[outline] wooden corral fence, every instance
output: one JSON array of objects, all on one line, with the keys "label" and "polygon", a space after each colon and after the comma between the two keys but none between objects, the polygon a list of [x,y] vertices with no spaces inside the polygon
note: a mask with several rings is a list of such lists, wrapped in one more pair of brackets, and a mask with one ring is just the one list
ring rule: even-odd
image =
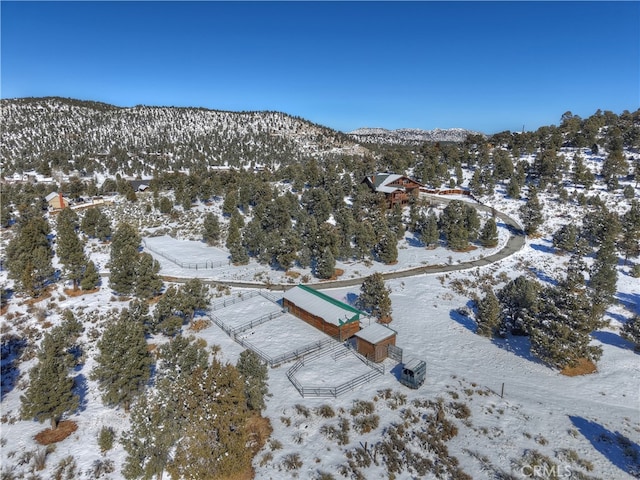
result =
[{"label": "wooden corral fence", "polygon": [[213,311],[230,306],[235,304],[263,294],[259,291],[249,291],[247,292],[242,292],[239,294],[230,298],[225,298],[213,303],[209,306],[209,310]]},{"label": "wooden corral fence", "polygon": [[146,241],[143,238],[142,241],[144,248],[162,257],[180,267],[185,269],[202,270],[207,270],[219,268],[231,265],[230,260],[220,261],[213,261],[197,262],[193,263],[189,262],[183,262],[163,252],[148,246]]},{"label": "wooden corral fence", "polygon": [[[348,346],[340,343],[329,348],[304,357],[297,361],[287,372],[287,376],[302,397],[332,397],[336,398],[341,395],[371,381],[375,378],[384,374],[385,370],[384,365],[374,363],[370,361],[365,357],[359,354]],[[295,378],[295,374],[305,365],[322,356],[330,355],[336,359],[348,354],[354,355],[371,368],[371,371],[335,386],[331,387],[311,386],[304,386]]]}]

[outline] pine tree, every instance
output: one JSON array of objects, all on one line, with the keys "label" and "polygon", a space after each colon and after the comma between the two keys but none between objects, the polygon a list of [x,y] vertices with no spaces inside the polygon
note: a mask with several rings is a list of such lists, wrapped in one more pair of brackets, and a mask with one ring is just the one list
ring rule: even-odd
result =
[{"label": "pine tree", "polygon": [[620,333],[622,337],[634,343],[634,352],[640,352],[640,316],[636,315],[626,322],[622,328]]},{"label": "pine tree", "polygon": [[77,215],[68,207],[58,214],[57,223],[57,247],[56,252],[59,259],[64,266],[64,272],[66,277],[73,282],[73,291],[78,290],[79,285],[84,275],[88,260],[84,252],[83,242],[80,239],[76,231],[77,223]]},{"label": "pine tree", "polygon": [[136,270],[139,264],[139,248],[141,241],[140,237],[135,227],[127,223],[119,225],[112,239],[109,265],[110,271],[109,285],[117,293],[125,295],[134,293],[136,281]]},{"label": "pine tree", "polygon": [[23,219],[18,224],[17,234],[11,240],[6,249],[8,276],[15,281],[16,289],[24,292],[34,297],[40,296],[47,284],[52,280],[54,273],[51,259],[53,254],[48,237],[50,230],[48,223],[44,218],[38,215]]},{"label": "pine tree", "polygon": [[98,342],[99,353],[96,357],[96,365],[91,375],[92,379],[96,380],[102,393],[102,398],[105,405],[116,406],[122,406],[127,412],[133,401],[143,390],[150,377],[150,368],[152,363],[144,333],[143,325],[130,319],[128,312],[125,308],[116,320],[112,321],[105,330],[102,337]]},{"label": "pine tree", "polygon": [[381,273],[377,272],[364,279],[360,289],[360,294],[357,301],[358,308],[369,313],[384,323],[389,323],[391,320],[391,307],[390,290],[385,286],[384,278]]},{"label": "pine tree", "polygon": [[79,397],[73,393],[74,379],[69,375],[73,362],[73,357],[68,351],[69,344],[63,329],[55,328],[50,332],[45,334],[38,355],[38,364],[31,369],[29,373],[30,383],[25,393],[21,398],[21,414],[24,419],[35,419],[41,422],[49,419],[52,429],[56,429],[59,422],[64,415],[75,410],[79,404]]},{"label": "pine tree", "polygon": [[108,217],[97,207],[91,207],[85,211],[84,215],[81,221],[81,230],[90,237],[99,239],[103,242],[111,236],[111,223]]},{"label": "pine tree", "polygon": [[82,290],[92,290],[98,287],[100,283],[100,276],[93,261],[89,260],[87,264],[81,281],[80,286]]},{"label": "pine tree", "polygon": [[180,288],[181,298],[180,308],[186,320],[191,321],[197,311],[201,311],[207,308],[209,304],[210,298],[208,287],[199,278],[194,278],[185,282]]},{"label": "pine tree", "polygon": [[136,267],[135,276],[135,296],[142,299],[147,299],[152,298],[159,294],[163,286],[163,282],[159,275],[160,265],[158,261],[153,258],[149,253],[143,253],[139,255]]},{"label": "pine tree", "polygon": [[468,234],[468,238],[470,241],[474,241],[478,239],[480,228],[480,219],[476,209],[468,205],[465,205],[465,226]]},{"label": "pine tree", "polygon": [[375,248],[375,250],[379,260],[383,263],[388,264],[392,264],[396,262],[398,258],[397,235],[390,230],[386,230],[382,235],[378,243]]},{"label": "pine tree", "polygon": [[496,222],[493,218],[489,218],[485,223],[481,232],[479,239],[481,244],[486,248],[492,248],[497,246],[498,242],[498,234]]},{"label": "pine tree", "polygon": [[625,262],[630,258],[637,257],[640,253],[640,201],[632,200],[630,209],[623,215],[622,226],[622,237],[619,243],[619,247],[625,256]]},{"label": "pine tree", "polygon": [[462,250],[467,249],[470,235],[467,226],[467,206],[461,200],[455,200],[450,202],[440,215],[440,226],[449,247],[454,250]]},{"label": "pine tree", "polygon": [[209,245],[215,245],[219,242],[221,235],[220,228],[220,224],[217,216],[210,212],[205,215],[203,226],[203,240]]},{"label": "pine tree", "polygon": [[570,223],[561,226],[552,236],[552,243],[555,248],[564,252],[571,252],[575,249],[578,238],[579,230],[575,225]]},{"label": "pine tree", "polygon": [[180,428],[179,421],[175,407],[175,403],[167,389],[158,389],[157,391],[147,392],[139,397],[131,410],[130,429],[122,435],[122,444],[127,454],[122,472],[125,478],[130,479],[144,478],[149,480],[155,476],[158,480],[163,479],[163,474],[169,462],[171,453],[182,432]]},{"label": "pine tree", "polygon": [[501,323],[501,310],[499,301],[492,289],[488,289],[485,295],[478,304],[477,322],[478,326],[477,333],[487,337],[491,337],[497,334]]},{"label": "pine tree", "polygon": [[600,247],[596,254],[595,260],[591,268],[589,286],[594,309],[593,312],[595,316],[600,317],[604,314],[606,307],[612,304],[617,290],[617,264],[618,258],[615,251],[615,244],[611,241],[605,240]]},{"label": "pine tree", "polygon": [[544,218],[542,214],[542,205],[538,198],[536,187],[530,187],[529,196],[526,203],[520,207],[520,213],[524,227],[525,233],[528,235],[532,235],[536,233],[539,227],[543,224]]},{"label": "pine tree", "polygon": [[268,387],[267,383],[268,377],[268,370],[266,365],[254,351],[250,350],[246,350],[241,353],[236,366],[244,383],[244,388],[247,404],[247,408],[252,411],[260,412],[265,406],[264,398],[268,392]]},{"label": "pine tree", "polygon": [[371,223],[367,221],[361,221],[356,224],[354,238],[355,247],[354,252],[356,258],[363,259],[371,255],[373,249],[376,243],[375,232]]},{"label": "pine tree", "polygon": [[536,317],[538,308],[538,297],[540,290],[540,285],[536,281],[527,279],[526,277],[521,275],[508,283],[498,292],[497,296],[500,302],[502,310],[502,323],[500,329],[502,334],[509,332],[519,334],[528,334],[530,326]]},{"label": "pine tree", "polygon": [[319,256],[316,261],[315,271],[318,278],[324,279],[328,279],[333,277],[335,273],[335,266],[336,262],[330,248],[326,247]]},{"label": "pine tree", "polygon": [[420,240],[426,247],[430,247],[435,245],[439,242],[440,232],[438,228],[438,224],[436,215],[432,212],[431,212],[420,221],[419,229],[420,233]]},{"label": "pine tree", "polygon": [[158,383],[164,382],[173,383],[189,375],[197,369],[205,369],[208,365],[209,353],[205,350],[206,343],[202,340],[197,340],[193,337],[188,337],[178,334],[158,349],[158,357],[157,374],[156,379]]},{"label": "pine tree", "polygon": [[583,358],[596,363],[602,353],[601,347],[590,345],[592,331],[600,325],[593,318],[587,296],[582,293],[571,293],[561,286],[545,288],[541,293],[538,311],[535,323],[530,327],[531,352],[546,363],[559,368],[575,366],[579,359]]},{"label": "pine tree", "polygon": [[202,479],[233,478],[250,467],[252,455],[251,450],[247,448],[248,436],[245,426],[248,416],[243,382],[236,368],[232,365],[223,365],[214,357],[212,364],[206,369],[197,369],[180,384],[178,393],[183,407],[181,412],[184,417],[183,434],[176,447],[172,461],[167,469],[173,478]]},{"label": "pine tree", "polygon": [[507,186],[506,192],[508,196],[514,199],[520,199],[521,192],[521,188],[520,184],[518,180],[515,176],[512,176]]}]

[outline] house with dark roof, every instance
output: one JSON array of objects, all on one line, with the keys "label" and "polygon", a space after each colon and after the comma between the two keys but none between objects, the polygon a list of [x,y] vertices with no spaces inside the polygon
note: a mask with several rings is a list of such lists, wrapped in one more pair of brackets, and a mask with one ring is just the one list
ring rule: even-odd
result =
[{"label": "house with dark roof", "polygon": [[393,208],[397,204],[404,205],[408,204],[412,196],[418,196],[420,189],[423,185],[415,180],[403,175],[387,173],[380,173],[368,176],[363,180],[373,192],[384,194],[389,208]]},{"label": "house with dark roof", "polygon": [[360,330],[360,321],[368,317],[367,314],[353,307],[305,285],[299,285],[286,291],[283,296],[283,306],[292,314],[327,334],[342,341],[352,337]]}]

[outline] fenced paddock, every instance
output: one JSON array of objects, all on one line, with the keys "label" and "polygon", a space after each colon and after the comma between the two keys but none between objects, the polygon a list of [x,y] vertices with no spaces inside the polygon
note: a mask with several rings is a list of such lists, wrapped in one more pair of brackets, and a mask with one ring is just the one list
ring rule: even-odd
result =
[{"label": "fenced paddock", "polygon": [[242,345],[254,351],[272,367],[297,359],[304,355],[322,348],[337,341],[290,314],[284,314],[278,317],[235,335],[235,340]]},{"label": "fenced paddock", "polygon": [[273,319],[278,315],[283,313],[280,305],[260,292],[248,292],[240,296],[235,296],[216,301],[210,306],[209,311],[213,321],[221,327],[228,335],[237,334],[253,322],[257,324],[261,323],[267,320],[271,314]]},{"label": "fenced paddock", "polygon": [[302,396],[329,396],[336,397],[374,379],[384,373],[384,366],[371,362],[351,348],[326,334],[284,310],[279,302],[279,298],[268,292],[253,291],[215,301],[209,307],[209,315],[213,322],[238,343],[244,347],[253,351],[272,368],[288,362],[297,361],[288,371],[287,376]]},{"label": "fenced paddock", "polygon": [[335,345],[306,356],[296,362],[287,372],[288,378],[303,397],[336,397],[359,386],[369,382],[379,376],[384,374],[384,365],[372,363],[344,344],[336,342]]},{"label": "fenced paddock", "polygon": [[288,313],[282,307],[280,302],[281,298],[265,291],[248,291],[240,294],[215,301],[209,306],[209,316],[214,323],[238,343],[258,354],[266,363],[272,367],[294,360],[308,353],[321,349],[336,341],[318,330]]}]

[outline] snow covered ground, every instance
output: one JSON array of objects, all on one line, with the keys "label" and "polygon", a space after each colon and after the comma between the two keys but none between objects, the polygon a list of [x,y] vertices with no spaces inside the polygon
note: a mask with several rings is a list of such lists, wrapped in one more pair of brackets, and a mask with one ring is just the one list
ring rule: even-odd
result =
[{"label": "snow covered ground", "polygon": [[[564,207],[545,194],[540,196],[548,213],[541,238],[528,238],[524,249],[495,264],[456,272],[428,274],[388,281],[393,309],[391,327],[398,332],[397,345],[403,349],[404,359],[419,358],[427,362],[427,381],[416,391],[399,384],[399,365],[390,359],[384,360],[385,374],[336,398],[302,397],[286,375],[293,362],[269,369],[269,396],[265,413],[274,429],[271,439],[255,459],[256,479],[316,479],[324,472],[338,479],[359,448],[370,448],[387,435],[390,426],[405,422],[410,410],[420,414],[413,422],[415,429],[423,428],[428,409],[423,402],[442,399],[458,432],[447,444],[450,454],[459,460],[461,469],[475,479],[508,478],[533,478],[534,463],[530,454],[535,451],[555,462],[555,467],[537,478],[579,478],[576,473],[605,480],[640,478],[640,364],[631,344],[619,336],[620,326],[634,314],[640,314],[640,281],[628,275],[629,266],[619,264],[617,304],[607,309],[608,326],[593,333],[593,343],[602,346],[603,354],[595,374],[573,377],[564,376],[531,357],[525,336],[494,341],[477,335],[473,319],[458,312],[469,304],[471,292],[479,293],[480,278],[494,278],[497,288],[520,274],[534,275],[542,282],[552,282],[565,271],[568,258],[552,251],[550,235],[561,223],[580,219],[581,212],[574,208],[563,214]],[[35,453],[44,451],[32,438],[48,425],[19,419],[20,397],[29,368],[35,364],[32,348],[19,365],[19,379],[2,392],[0,434],[2,478],[54,478],[62,459],[72,455],[77,465],[76,479],[97,478],[96,467],[112,461],[113,471],[98,478],[120,479],[125,452],[117,440],[113,449],[101,455],[96,437],[103,426],[112,426],[119,435],[128,429],[129,417],[122,410],[103,407],[96,384],[89,377],[105,313],[126,307],[127,301],[115,297],[105,284],[98,292],[70,298],[58,284],[50,297],[31,305],[22,298],[12,298],[2,320],[2,336],[28,333],[38,340],[45,329],[60,322],[64,307],[90,314],[83,336],[86,362],[77,369],[81,408],[68,418],[76,422],[79,429],[48,452],[43,470],[35,470]],[[182,268],[159,254],[166,254],[183,262],[226,261],[226,252],[201,243],[164,236],[145,238],[149,250],[161,263],[161,274],[180,278],[199,277],[219,281],[298,283],[293,278],[253,262],[244,267],[222,266],[201,270]],[[431,251],[419,246],[409,233],[399,245],[399,259],[397,265],[339,263],[344,278],[363,277],[375,271],[395,271],[428,264],[454,264],[494,253],[507,242],[507,230],[502,227],[499,247],[458,254],[441,247]],[[288,352],[296,345],[323,339],[323,334],[285,314],[239,334],[272,356]],[[325,384],[329,378],[368,368],[354,357],[326,357],[305,364],[298,377],[306,382]],[[258,297],[211,312],[236,327],[279,308],[262,297]],[[201,331],[185,331],[220,347],[220,356],[234,364],[244,348],[214,323]],[[358,433],[351,410],[360,400],[371,401],[380,421],[371,431]],[[500,192],[482,201],[517,218],[520,201],[503,198]],[[361,479],[388,478],[387,469],[378,456],[377,463],[360,461]],[[324,290],[330,296],[350,304],[359,293],[359,286]],[[341,428],[340,419],[346,419],[351,426],[343,445],[327,432]],[[107,255],[101,247],[94,244],[92,256],[104,273]],[[406,469],[396,473],[395,479],[436,478],[433,474],[422,476]],[[229,294],[219,292],[213,302],[236,297],[244,289],[231,289]],[[622,202],[602,189],[602,196],[613,209]],[[454,403],[465,404],[469,415],[452,415]],[[328,418],[319,413],[322,406],[330,406],[336,415]],[[287,461],[294,453],[302,464],[292,469]],[[406,448],[417,448],[417,440],[407,441]],[[0,281],[7,282],[6,271],[1,271]],[[395,402],[385,390],[397,393]],[[167,341],[159,336],[150,343]],[[295,268],[302,276],[310,272]]]}]

